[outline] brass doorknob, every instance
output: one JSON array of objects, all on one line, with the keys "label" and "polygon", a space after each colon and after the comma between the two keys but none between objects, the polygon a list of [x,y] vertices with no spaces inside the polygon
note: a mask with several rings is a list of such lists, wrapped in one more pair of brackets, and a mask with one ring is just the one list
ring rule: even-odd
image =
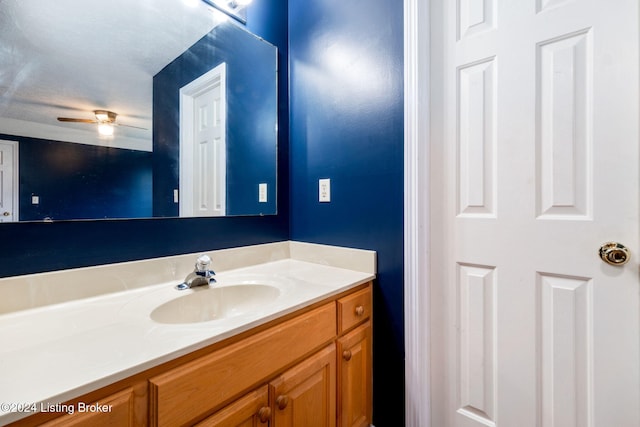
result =
[{"label": "brass doorknob", "polygon": [[616,266],[620,266],[625,264],[629,261],[630,257],[630,252],[625,246],[620,243],[614,242],[607,242],[602,245],[599,250],[599,254],[602,260],[608,264]]}]

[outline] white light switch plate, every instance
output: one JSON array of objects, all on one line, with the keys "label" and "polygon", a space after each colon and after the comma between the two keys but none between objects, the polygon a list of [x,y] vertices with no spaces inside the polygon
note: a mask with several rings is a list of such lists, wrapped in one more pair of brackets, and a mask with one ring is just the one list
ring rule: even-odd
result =
[{"label": "white light switch plate", "polygon": [[319,182],[319,201],[322,202],[330,202],[331,198],[331,196],[330,179],[320,179]]},{"label": "white light switch plate", "polygon": [[35,195],[32,195],[32,204],[34,205],[38,205],[39,203],[39,196]]}]

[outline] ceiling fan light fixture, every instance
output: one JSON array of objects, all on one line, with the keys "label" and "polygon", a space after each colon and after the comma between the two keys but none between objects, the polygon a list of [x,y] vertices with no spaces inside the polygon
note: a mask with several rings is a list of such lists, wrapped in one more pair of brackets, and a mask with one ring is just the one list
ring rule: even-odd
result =
[{"label": "ceiling fan light fixture", "polygon": [[105,110],[94,110],[94,113],[97,121],[101,123],[112,123],[116,120],[117,114],[113,112]]},{"label": "ceiling fan light fixture", "polygon": [[105,113],[96,113],[96,119],[101,122],[104,122],[108,121],[108,115]]},{"label": "ceiling fan light fixture", "polygon": [[109,123],[99,123],[98,127],[98,131],[99,135],[104,136],[113,136],[114,131],[114,127],[113,124]]}]

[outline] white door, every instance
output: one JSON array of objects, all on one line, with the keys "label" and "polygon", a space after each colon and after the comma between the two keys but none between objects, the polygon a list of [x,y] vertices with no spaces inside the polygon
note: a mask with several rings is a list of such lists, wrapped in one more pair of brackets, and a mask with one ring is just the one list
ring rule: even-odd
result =
[{"label": "white door", "polygon": [[0,222],[9,222],[18,221],[18,202],[17,198],[18,184],[18,168],[17,157],[18,143],[11,141],[0,141]]},{"label": "white door", "polygon": [[[432,4],[432,116],[431,151],[432,261],[432,426],[565,427],[640,427],[639,206],[639,32],[638,0],[435,0]],[[608,241],[620,242],[631,250],[631,260],[623,266],[608,265],[598,257],[599,246]]]},{"label": "white door", "polygon": [[226,64],[222,64],[181,89],[181,131],[180,154],[181,159],[180,176],[180,208],[181,216],[224,216],[226,211]]}]

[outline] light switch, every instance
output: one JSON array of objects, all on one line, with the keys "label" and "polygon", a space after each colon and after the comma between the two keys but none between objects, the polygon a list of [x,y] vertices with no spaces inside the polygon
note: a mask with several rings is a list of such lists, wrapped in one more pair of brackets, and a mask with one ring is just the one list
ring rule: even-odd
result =
[{"label": "light switch", "polygon": [[38,205],[39,203],[39,196],[35,195],[32,195],[32,204],[34,205]]},{"label": "light switch", "polygon": [[179,203],[179,191],[178,189],[174,189],[173,192],[173,200],[175,204]]},{"label": "light switch", "polygon": [[331,179],[320,179],[319,182],[319,201],[322,202],[330,202],[331,197],[330,180]]}]

